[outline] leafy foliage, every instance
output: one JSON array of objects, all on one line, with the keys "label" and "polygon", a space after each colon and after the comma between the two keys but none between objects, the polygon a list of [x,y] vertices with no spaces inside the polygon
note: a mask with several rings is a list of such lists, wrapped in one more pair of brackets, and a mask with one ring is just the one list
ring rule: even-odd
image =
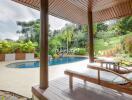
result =
[{"label": "leafy foliage", "polygon": [[74,53],[74,54],[79,55],[85,55],[87,52],[88,51],[84,48],[75,48],[73,49]]},{"label": "leafy foliage", "polygon": [[[58,30],[51,31],[50,28],[50,24],[49,27],[49,33],[48,37],[49,45],[49,54],[51,55],[55,55],[56,53],[56,51],[62,50],[67,51],[67,52],[73,48],[82,48],[80,49],[76,50],[76,54],[83,54],[82,52],[86,51],[83,49],[88,47],[88,26],[86,25],[82,25],[66,24],[62,29]],[[132,31],[132,17],[127,17],[116,21],[117,22],[112,25],[109,25],[105,23],[96,23],[93,25],[93,29],[95,41],[94,40],[95,48],[95,52],[97,52],[101,50],[106,50],[115,47],[116,44],[120,44],[120,42],[126,44],[123,42],[121,42],[121,39],[130,32]],[[40,20],[35,20],[37,21],[23,22],[17,22],[18,26],[22,27],[20,28],[22,29],[17,32],[22,36],[20,36],[20,40],[28,41],[37,42],[37,44],[41,44],[39,43],[40,33]],[[23,46],[23,43],[20,45],[16,47],[19,47],[21,52],[26,52],[30,51],[31,52],[34,50],[29,50],[26,48],[30,48],[30,44],[24,44]],[[128,50],[128,47],[130,50],[130,46],[128,46],[127,47],[128,43],[124,48],[125,52],[130,53]],[[39,46],[37,47],[38,51],[36,53],[37,56],[39,53]],[[128,40],[130,39],[127,39],[127,42],[129,42]],[[26,49],[27,51],[25,51]],[[124,42],[124,39],[123,40]]]},{"label": "leafy foliage", "polygon": [[115,31],[114,30],[112,31],[101,31],[96,34],[96,38],[99,39],[105,39],[103,40],[107,39],[106,40],[109,38],[116,37],[117,36]]},{"label": "leafy foliage", "polygon": [[117,22],[113,27],[112,29],[116,31],[119,35],[123,35],[127,34],[127,31],[130,31],[131,33],[132,29],[131,26],[132,28],[132,17],[130,16],[128,17],[121,18],[120,20],[117,21]]},{"label": "leafy foliage", "polygon": [[107,31],[108,26],[106,24],[102,23],[98,23],[96,26],[97,28],[97,32],[102,31]]},{"label": "leafy foliage", "polygon": [[1,43],[0,41],[0,53],[13,53],[15,51],[14,44],[13,42],[2,41]]},{"label": "leafy foliage", "polygon": [[53,38],[49,40],[49,54],[53,56],[56,52],[57,49],[61,47],[61,38],[60,40],[59,36],[55,36],[57,37],[53,37]]},{"label": "leafy foliage", "polygon": [[26,42],[28,43],[20,42],[21,43],[15,42],[11,42],[4,41],[0,42],[0,53],[6,54],[9,53],[15,53],[15,52],[19,53],[17,52],[22,53],[32,53],[36,50],[35,49],[36,44],[35,44],[30,41]]},{"label": "leafy foliage", "polygon": [[27,41],[29,42],[19,45],[21,46],[20,49],[22,52],[27,53],[34,53],[35,49],[35,45],[30,41]]},{"label": "leafy foliage", "polygon": [[132,34],[128,35],[124,38],[123,48],[127,54],[128,53],[131,57],[132,55]]}]

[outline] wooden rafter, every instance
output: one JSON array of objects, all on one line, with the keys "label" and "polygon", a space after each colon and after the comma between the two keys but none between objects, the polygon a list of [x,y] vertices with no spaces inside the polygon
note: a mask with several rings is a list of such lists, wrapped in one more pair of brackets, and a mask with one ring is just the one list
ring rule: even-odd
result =
[{"label": "wooden rafter", "polygon": [[[98,22],[107,20],[115,18],[118,18],[126,16],[132,15],[132,0],[49,0],[49,14],[50,14],[57,17],[74,22],[75,23],[83,24],[87,24],[87,8],[90,1],[91,3],[92,10],[93,18],[93,22]],[[12,0],[14,1],[24,5],[28,6],[37,10],[40,10],[40,0]]]}]

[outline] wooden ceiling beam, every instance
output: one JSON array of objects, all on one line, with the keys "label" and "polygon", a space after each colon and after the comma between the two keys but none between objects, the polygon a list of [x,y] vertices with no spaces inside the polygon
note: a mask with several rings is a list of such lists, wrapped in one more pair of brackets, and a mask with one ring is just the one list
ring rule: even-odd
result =
[{"label": "wooden ceiling beam", "polygon": [[[111,19],[118,18],[126,16],[132,15],[132,0],[49,0],[49,14],[54,16],[60,18],[71,21],[72,22],[79,24],[87,24],[87,7],[90,6],[92,7],[93,21],[94,22],[99,22]],[[11,0],[27,6],[37,10],[40,10],[40,0]],[[91,5],[90,3],[91,1]]]}]

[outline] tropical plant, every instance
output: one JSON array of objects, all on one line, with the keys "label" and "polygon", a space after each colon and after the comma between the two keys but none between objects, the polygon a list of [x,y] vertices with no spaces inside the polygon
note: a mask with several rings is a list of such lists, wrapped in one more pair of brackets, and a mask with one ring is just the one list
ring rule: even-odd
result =
[{"label": "tropical plant", "polygon": [[16,53],[14,52],[19,53],[32,53],[35,51],[35,47],[38,45],[35,43],[30,42],[32,41],[25,42],[27,43],[23,42],[11,42],[3,41],[1,42],[0,43],[0,53],[8,54],[9,53]]},{"label": "tropical plant", "polygon": [[64,34],[63,37],[64,41],[66,41],[67,48],[66,46],[67,50],[67,54],[69,51],[69,46],[71,43],[73,37],[74,31],[74,25],[69,25],[71,24],[68,25],[67,23],[63,30],[62,34]]},{"label": "tropical plant", "polygon": [[35,43],[34,45],[31,41],[27,41],[29,42],[22,44],[22,46],[21,50],[25,53],[34,53],[35,49]]},{"label": "tropical plant", "polygon": [[15,51],[14,44],[13,42],[2,41],[1,43],[0,41],[0,53],[5,53],[3,54],[8,53],[13,53]]},{"label": "tropical plant", "polygon": [[2,43],[0,43],[0,54],[4,53],[3,52],[2,48],[3,49],[2,47]]},{"label": "tropical plant", "polygon": [[87,32],[83,32],[79,31],[75,33],[74,32],[73,40],[74,42],[72,46],[79,48],[86,48],[86,47],[88,40],[88,33]]},{"label": "tropical plant", "polygon": [[128,53],[131,57],[132,55],[132,35],[127,35],[124,39],[123,48],[127,54]]},{"label": "tropical plant", "polygon": [[62,44],[61,41],[60,37],[58,36],[54,37],[53,38],[49,40],[49,54],[53,56],[56,52],[58,48],[60,48]]},{"label": "tropical plant", "polygon": [[102,31],[107,31],[108,27],[106,24],[102,23],[98,23],[97,26],[97,32]]},{"label": "tropical plant", "polygon": [[73,52],[74,50],[74,54],[79,55],[85,55],[87,53],[85,48],[74,48]]},{"label": "tropical plant", "polygon": [[119,35],[126,35],[128,30],[129,31],[131,32],[132,30],[131,26],[132,28],[132,17],[130,15],[129,17],[125,17],[118,20],[117,22],[113,27],[114,31],[115,29]]},{"label": "tropical plant", "polygon": [[99,39],[105,39],[103,40],[107,39],[106,40],[109,38],[116,37],[117,36],[115,31],[114,30],[110,31],[112,30],[108,31],[101,31],[96,34],[96,38]]}]

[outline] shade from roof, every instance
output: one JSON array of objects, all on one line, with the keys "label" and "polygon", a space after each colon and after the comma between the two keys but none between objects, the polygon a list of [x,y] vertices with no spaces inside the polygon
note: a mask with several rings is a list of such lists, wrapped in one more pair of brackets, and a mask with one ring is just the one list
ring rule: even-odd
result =
[{"label": "shade from roof", "polygon": [[[49,0],[49,14],[54,16],[60,18],[71,21],[72,22],[80,24],[87,24],[87,12],[88,6],[91,6],[92,10],[93,18],[93,22],[98,22],[107,20],[115,18],[120,18],[126,16],[132,15],[132,0]],[[27,6],[33,8],[37,10],[40,10],[40,0],[11,0]]]}]

